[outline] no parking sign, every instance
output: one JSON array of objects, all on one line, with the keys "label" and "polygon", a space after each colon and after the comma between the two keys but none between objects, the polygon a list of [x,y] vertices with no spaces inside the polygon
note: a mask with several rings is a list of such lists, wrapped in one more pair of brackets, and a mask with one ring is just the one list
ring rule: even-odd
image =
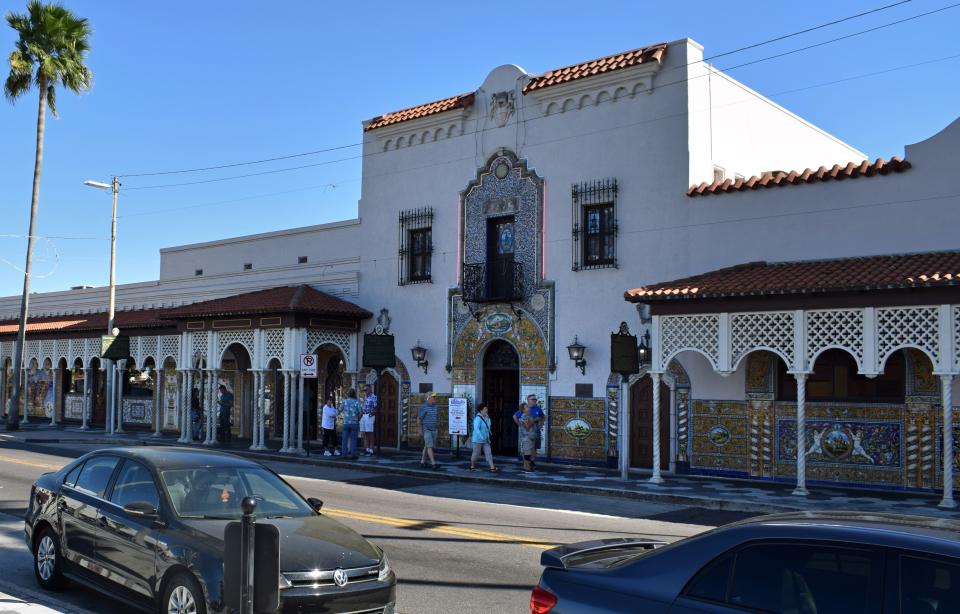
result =
[{"label": "no parking sign", "polygon": [[317,357],[313,354],[301,354],[300,359],[300,369],[302,377],[307,378],[317,378]]}]

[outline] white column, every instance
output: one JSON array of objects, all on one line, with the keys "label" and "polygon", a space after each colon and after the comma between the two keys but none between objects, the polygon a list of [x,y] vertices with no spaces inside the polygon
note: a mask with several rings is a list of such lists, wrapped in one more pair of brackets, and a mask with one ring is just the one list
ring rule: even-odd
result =
[{"label": "white column", "polygon": [[254,450],[259,450],[264,448],[261,435],[262,407],[261,401],[262,397],[263,376],[263,372],[259,370],[252,371],[254,384],[254,388],[252,398],[251,445],[249,449]]},{"label": "white column", "polygon": [[163,376],[162,378],[163,369],[155,367],[153,371],[154,375],[154,410],[156,426],[152,437],[159,437],[162,435],[163,411],[163,402],[164,398],[163,391]]},{"label": "white column", "polygon": [[297,418],[297,423],[296,427],[297,431],[297,445],[296,449],[297,453],[302,453],[304,449],[303,447],[304,413],[304,379],[301,372],[297,370],[296,374],[299,380],[298,387]]},{"label": "white column", "polygon": [[22,396],[23,402],[23,410],[22,423],[29,423],[30,399],[30,368],[22,369],[23,377],[23,392]]},{"label": "white column", "polygon": [[676,466],[677,452],[676,448],[677,434],[677,423],[676,384],[673,378],[668,381],[669,387],[669,435],[668,468],[671,473],[676,472]]},{"label": "white column", "polygon": [[[258,430],[258,438],[260,449],[267,449],[266,442],[265,414],[266,394],[266,384],[269,371],[261,371],[261,378],[260,393],[258,397],[258,409],[259,413]],[[276,404],[276,399],[274,398],[272,403]],[[276,413],[274,407],[274,417]]]},{"label": "white column", "polygon": [[212,382],[216,380],[213,370],[205,369],[203,374],[204,378],[201,390],[205,411],[206,421],[206,436],[203,444],[208,446],[215,443],[216,435],[216,411],[213,405],[215,400],[215,396],[212,392]]},{"label": "white column", "polygon": [[650,374],[653,387],[652,401],[653,431],[653,462],[652,466],[653,470],[649,482],[655,484],[660,484],[664,482],[661,473],[661,467],[660,463],[661,453],[660,422],[660,394],[661,374],[655,372]]},{"label": "white column", "polygon": [[88,367],[84,367],[84,386],[83,409],[81,430],[89,430],[89,420],[91,404],[91,389],[92,369]]},{"label": "white column", "polygon": [[630,454],[630,414],[628,400],[628,378],[621,375],[620,386],[619,412],[618,427],[618,440],[620,471],[622,480],[629,480]]},{"label": "white column", "polygon": [[54,404],[51,417],[50,426],[56,426],[57,422],[56,416],[57,414],[57,406],[61,401],[63,397],[63,385],[62,370],[57,367],[51,367],[50,372],[51,376],[50,380],[54,388]]},{"label": "white column", "polygon": [[281,453],[286,453],[288,450],[288,433],[289,421],[290,387],[289,373],[285,370],[281,370],[283,385],[283,425]]},{"label": "white column", "polygon": [[123,433],[123,379],[125,376],[125,370],[127,363],[127,359],[119,362],[119,368],[115,369],[115,385],[114,389],[116,393],[115,409],[116,427],[115,433]]},{"label": "white column", "polygon": [[178,369],[177,372],[177,414],[178,418],[177,422],[180,435],[178,439],[178,443],[187,443],[189,440],[189,429],[185,414],[188,412],[183,411],[183,400],[188,393],[188,389],[186,373],[183,369]]},{"label": "white column", "polygon": [[806,383],[808,374],[804,373],[794,373],[797,384],[797,440],[796,444],[797,454],[797,483],[792,495],[801,496],[807,496],[808,492],[805,485],[806,455],[806,440],[805,417]]},{"label": "white column", "polygon": [[942,391],[943,421],[943,497],[938,507],[950,509],[957,507],[953,495],[953,485],[954,477],[953,466],[955,456],[953,452],[954,448],[953,425],[952,397],[953,375],[941,375]]}]

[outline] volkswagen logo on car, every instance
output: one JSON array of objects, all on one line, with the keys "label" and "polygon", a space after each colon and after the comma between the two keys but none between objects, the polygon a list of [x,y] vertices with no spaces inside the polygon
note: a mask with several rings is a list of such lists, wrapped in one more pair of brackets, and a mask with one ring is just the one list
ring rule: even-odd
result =
[{"label": "volkswagen logo on car", "polygon": [[333,578],[334,581],[337,586],[341,587],[345,586],[348,582],[348,577],[346,572],[342,568],[338,568],[334,573]]}]

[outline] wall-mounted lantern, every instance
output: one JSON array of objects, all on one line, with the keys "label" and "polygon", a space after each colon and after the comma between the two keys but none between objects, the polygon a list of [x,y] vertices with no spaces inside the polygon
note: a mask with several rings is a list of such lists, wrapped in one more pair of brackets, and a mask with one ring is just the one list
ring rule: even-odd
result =
[{"label": "wall-mounted lantern", "polygon": [[581,373],[585,375],[586,362],[584,358],[585,346],[579,343],[577,335],[575,337],[574,342],[567,346],[569,357],[574,362],[576,367],[580,369]]},{"label": "wall-mounted lantern", "polygon": [[420,341],[418,338],[417,344],[411,350],[412,358],[416,363],[418,368],[422,368],[425,374],[428,372],[428,362],[426,359],[427,349],[422,346]]},{"label": "wall-mounted lantern", "polygon": [[651,355],[650,340],[650,333],[648,329],[643,335],[638,346],[638,358],[641,366],[649,363]]}]

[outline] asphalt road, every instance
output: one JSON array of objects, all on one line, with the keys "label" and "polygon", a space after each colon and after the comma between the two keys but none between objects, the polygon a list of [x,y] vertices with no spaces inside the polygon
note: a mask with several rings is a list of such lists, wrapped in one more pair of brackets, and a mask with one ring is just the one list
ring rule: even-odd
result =
[{"label": "asphalt road", "polygon": [[[317,496],[325,502],[324,511],[379,544],[387,553],[399,576],[398,609],[402,614],[444,612],[528,613],[529,592],[540,576],[539,554],[551,545],[612,536],[646,536],[671,541],[747,516],[742,514],[610,498],[497,487],[277,462],[270,464],[306,496]],[[21,519],[32,482],[41,473],[55,469],[93,447],[62,448],[54,444],[18,444],[0,441],[0,591],[28,600],[44,602],[33,577],[31,556],[23,543]],[[75,587],[55,596],[58,602],[45,602],[60,611],[87,610],[103,614],[127,614],[129,609],[83,588]]]}]

